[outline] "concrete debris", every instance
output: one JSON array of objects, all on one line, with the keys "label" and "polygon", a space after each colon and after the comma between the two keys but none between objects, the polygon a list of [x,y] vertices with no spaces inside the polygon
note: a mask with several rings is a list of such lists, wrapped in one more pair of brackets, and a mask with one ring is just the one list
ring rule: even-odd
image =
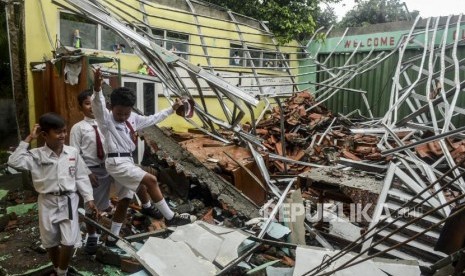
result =
[{"label": "concrete debris", "polygon": [[247,217],[258,217],[258,208],[252,201],[237,189],[214,172],[205,167],[204,163],[201,163],[193,154],[179,146],[172,138],[168,137],[157,127],[151,127],[143,130],[138,133],[142,136],[149,147],[146,151],[148,156],[146,163],[151,166],[170,167],[177,165],[178,173],[185,175],[189,180],[191,184],[197,185],[201,188],[207,188],[211,198],[210,200],[219,200],[220,197],[233,199],[222,203],[231,207],[232,213],[237,212]]}]

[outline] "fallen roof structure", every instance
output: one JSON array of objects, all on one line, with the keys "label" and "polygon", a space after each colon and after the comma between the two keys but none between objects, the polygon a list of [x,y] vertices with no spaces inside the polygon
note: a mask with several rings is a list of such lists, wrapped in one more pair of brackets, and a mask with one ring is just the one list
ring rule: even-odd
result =
[{"label": "fallen roof structure", "polygon": [[[457,49],[464,41],[454,34],[454,43],[446,44],[446,37],[462,28],[462,16],[448,17],[444,25],[439,24],[440,18],[428,18],[426,28],[417,31],[418,17],[413,23],[410,31],[391,53],[383,52],[374,56],[374,50],[364,59],[356,62],[349,58],[343,68],[333,68],[327,64],[329,57],[321,62],[310,56],[322,71],[328,74],[329,78],[319,83],[314,102],[309,106],[300,109],[300,117],[320,108],[326,100],[342,90],[360,94],[370,111],[365,95],[367,92],[344,87],[356,76],[362,75],[380,64],[393,54],[398,54],[399,58],[394,76],[389,109],[383,118],[373,118],[372,114],[362,122],[351,122],[354,112],[341,116],[337,120],[325,118],[325,123],[314,129],[305,142],[306,150],[325,154],[318,164],[301,161],[305,154],[302,150],[289,154],[290,146],[303,141],[290,136],[286,137],[284,111],[289,103],[281,104],[280,98],[290,93],[271,93],[260,95],[267,106],[262,115],[252,122],[250,131],[242,128],[240,122],[246,112],[252,113],[252,108],[260,102],[257,98],[214,74],[214,70],[207,70],[194,65],[158,46],[150,33],[143,36],[124,24],[124,11],[113,9],[109,1],[66,0],[75,10],[125,37],[141,58],[153,67],[166,88],[165,95],[169,98],[171,93],[192,98],[191,89],[195,89],[202,99],[204,86],[214,92],[222,109],[225,120],[210,114],[205,103],[196,104],[196,112],[204,124],[199,126],[192,122],[198,129],[225,143],[232,142],[219,132],[218,128],[229,130],[249,148],[259,168],[274,205],[265,226],[258,234],[258,238],[262,238],[295,180],[295,175],[280,181],[274,178],[266,166],[263,155],[275,160],[279,170],[287,173],[287,164],[297,164],[308,168],[335,166],[342,171],[363,168],[367,173],[383,174],[383,185],[376,202],[373,218],[364,233],[341,250],[323,256],[315,262],[300,261],[303,255],[298,255],[294,275],[328,275],[344,269],[353,269],[363,262],[365,266],[372,266],[371,258],[387,255],[402,259],[418,260],[423,267],[428,267],[445,257],[443,253],[434,250],[441,225],[450,218],[459,214],[464,208],[451,215],[451,206],[464,197],[463,160],[463,127],[456,127],[453,121],[465,114],[457,103],[464,86],[462,74],[465,60],[458,58]],[[161,158],[175,158],[179,163],[183,173],[200,170],[194,158],[178,149],[174,143],[153,145],[163,140],[160,130],[152,128],[142,133],[155,150],[168,148],[168,157],[163,153]],[[202,173],[198,175],[217,197],[233,194],[235,207],[247,215],[256,217],[256,207],[244,197],[238,197],[240,202],[235,202],[237,191],[211,173],[202,169]],[[257,129],[268,109],[277,111],[274,123],[275,136],[263,137]],[[245,253],[221,267],[220,275],[249,256],[259,245],[255,245]],[[374,136],[367,140],[350,143],[347,135],[354,135],[368,133]],[[316,236],[319,243],[325,247],[332,247],[312,226],[307,225],[307,230]],[[404,57],[404,51],[413,44],[421,50],[421,54],[415,57]],[[463,193],[451,199],[446,197],[445,189],[459,189]],[[293,120],[288,133],[296,134],[303,128]],[[400,109],[406,105],[412,113],[400,119]],[[234,105],[233,111],[223,103],[223,99],[229,99]],[[188,84],[178,71],[183,70],[193,85]],[[274,98],[278,106],[272,109],[268,98]],[[338,145],[337,139],[325,139],[338,137],[347,142]],[[453,79],[446,78],[446,72],[453,72]],[[374,153],[377,159],[364,158]],[[259,78],[256,74],[257,86],[261,88]],[[229,13],[231,21],[235,21],[233,13]],[[269,138],[273,144],[262,142]],[[202,39],[206,56],[207,48]],[[267,155],[271,148],[275,153]],[[313,251],[309,255],[321,254]],[[265,203],[264,210],[270,206]],[[244,51],[248,50],[244,42]],[[347,133],[339,137],[342,131]]]}]

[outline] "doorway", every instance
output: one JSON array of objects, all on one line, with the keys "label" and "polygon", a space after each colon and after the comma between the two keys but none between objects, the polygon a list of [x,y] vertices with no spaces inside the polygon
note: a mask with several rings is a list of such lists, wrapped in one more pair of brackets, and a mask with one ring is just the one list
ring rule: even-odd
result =
[{"label": "doorway", "polygon": [[[157,111],[158,96],[156,91],[157,83],[154,81],[143,79],[127,77],[123,77],[122,80],[123,86],[131,89],[136,92],[136,103],[134,107],[141,111],[143,115],[151,115],[156,113]],[[140,164],[144,153],[145,143],[140,139],[138,139],[138,142],[134,156],[135,163]]]}]

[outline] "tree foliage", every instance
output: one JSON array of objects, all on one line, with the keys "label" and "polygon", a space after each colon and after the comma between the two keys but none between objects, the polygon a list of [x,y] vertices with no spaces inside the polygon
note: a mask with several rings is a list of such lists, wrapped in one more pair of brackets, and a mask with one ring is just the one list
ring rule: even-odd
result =
[{"label": "tree foliage", "polygon": [[414,11],[409,13],[405,6],[404,2],[401,3],[400,0],[359,0],[354,8],[346,14],[339,24],[344,27],[361,27],[366,25],[391,22],[411,20],[418,15],[418,11]]},{"label": "tree foliage", "polygon": [[336,25],[337,21],[337,16],[333,7],[328,6],[324,9],[318,9],[316,22],[317,24],[317,28],[324,27],[327,29],[332,25]]},{"label": "tree foliage", "polygon": [[[241,14],[263,21],[267,21],[267,25],[272,32],[276,35],[280,43],[288,42],[293,39],[301,39],[313,33],[315,29],[316,25],[315,19],[318,11],[318,0],[234,0],[204,0],[207,2],[212,3],[235,12]],[[329,2],[338,2],[341,0],[329,0]]]}]

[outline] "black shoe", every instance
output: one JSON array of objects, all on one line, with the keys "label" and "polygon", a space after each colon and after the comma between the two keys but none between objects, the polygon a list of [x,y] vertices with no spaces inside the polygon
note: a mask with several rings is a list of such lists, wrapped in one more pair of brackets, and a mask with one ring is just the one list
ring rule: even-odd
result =
[{"label": "black shoe", "polygon": [[98,237],[88,237],[85,245],[84,250],[87,254],[91,255],[95,255],[97,251],[98,247]]},{"label": "black shoe", "polygon": [[116,242],[117,244],[117,240],[111,240],[107,239],[105,243],[105,245],[106,247],[115,248],[117,247]]},{"label": "black shoe", "polygon": [[145,215],[148,216],[149,216],[155,219],[162,219],[163,217],[162,213],[153,205],[151,205],[151,207],[146,208],[142,208],[140,212]]},{"label": "black shoe", "polygon": [[197,220],[196,216],[188,214],[189,213],[178,214],[180,213],[175,213],[173,218],[170,220],[166,220],[165,222],[166,226],[179,226],[188,224],[192,223]]}]

